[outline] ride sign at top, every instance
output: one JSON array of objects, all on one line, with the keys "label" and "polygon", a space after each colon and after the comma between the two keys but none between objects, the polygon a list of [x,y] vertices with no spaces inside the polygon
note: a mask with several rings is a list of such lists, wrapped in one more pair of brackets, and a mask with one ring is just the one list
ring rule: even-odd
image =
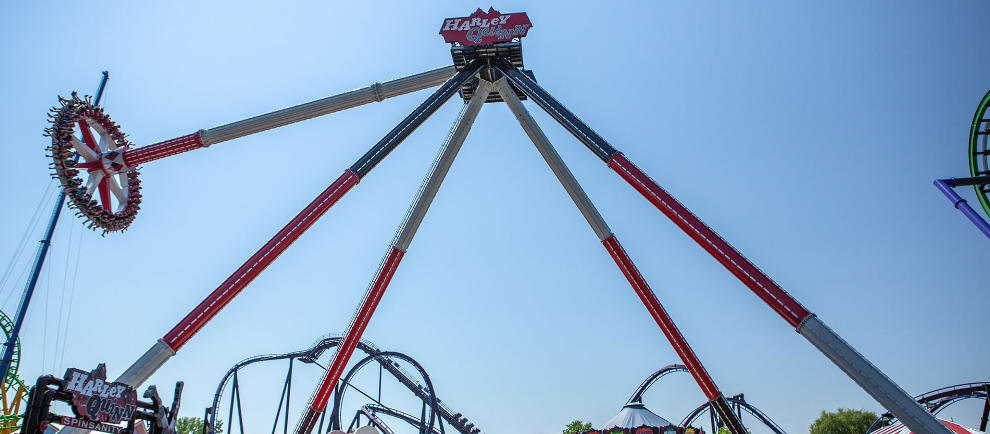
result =
[{"label": "ride sign at top", "polygon": [[468,46],[487,45],[503,42],[508,42],[515,38],[525,37],[532,25],[525,12],[503,14],[491,8],[487,13],[480,8],[468,17],[448,18],[444,20],[440,33],[447,43],[457,43]]}]

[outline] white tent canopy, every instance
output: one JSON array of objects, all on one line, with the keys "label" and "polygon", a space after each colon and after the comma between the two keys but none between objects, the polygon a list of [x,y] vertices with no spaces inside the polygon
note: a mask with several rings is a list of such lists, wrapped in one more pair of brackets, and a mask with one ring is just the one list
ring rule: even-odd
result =
[{"label": "white tent canopy", "polygon": [[601,425],[601,429],[608,429],[616,427],[623,428],[635,428],[643,426],[658,427],[672,426],[671,422],[647,409],[643,404],[639,403],[633,404],[626,404],[619,413],[603,424]]}]

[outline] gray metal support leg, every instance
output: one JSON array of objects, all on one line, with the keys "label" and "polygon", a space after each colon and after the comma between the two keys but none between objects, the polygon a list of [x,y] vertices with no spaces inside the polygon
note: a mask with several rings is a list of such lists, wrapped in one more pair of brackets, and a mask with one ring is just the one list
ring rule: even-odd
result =
[{"label": "gray metal support leg", "polygon": [[395,236],[393,246],[402,251],[406,251],[428,210],[453,162],[485,101],[486,96],[491,92],[491,83],[481,79],[477,94],[482,96],[472,98],[462,109],[457,121],[451,130],[440,153],[434,163],[428,176],[424,179],[416,198],[406,215]]},{"label": "gray metal support leg", "polygon": [[[569,131],[580,141],[630,183],[727,268],[811,342],[868,393],[915,433],[951,434],[950,430],[913,400],[908,394],[809,312],[794,299],[686,208],[630,162],[618,151],[529,77],[503,61],[497,66],[511,82]],[[793,308],[803,311],[801,316],[788,315],[783,312]],[[616,165],[617,160],[624,162]]]},{"label": "gray metal support leg", "polygon": [[[606,247],[613,246],[621,250],[621,247],[607,224],[536,122],[529,113],[504,78],[496,81],[496,88],[540,153],[596,234]],[[619,266],[628,265],[624,272],[648,309],[657,321],[666,336],[718,413],[720,417],[733,434],[743,434],[747,432],[731,409],[714,382],[656,297],[637,271],[630,271],[635,267],[624,253],[624,260],[631,262],[623,264],[613,255]]]},{"label": "gray metal support leg", "polygon": [[816,347],[878,402],[915,433],[938,433],[951,434],[951,431],[923,407],[915,401],[902,389],[814,315],[811,315],[798,326],[797,331]]},{"label": "gray metal support leg", "polygon": [[603,241],[611,236],[612,232],[598,211],[574,177],[541,129],[509,86],[504,77],[495,82],[496,89],[515,116],[526,133],[530,138],[553,172],[601,241]]},{"label": "gray metal support leg", "polygon": [[459,115],[439,154],[397,232],[391,247],[384,257],[382,262],[363,299],[349,325],[343,341],[334,355],[320,383],[314,392],[307,408],[297,424],[294,432],[298,434],[309,434],[315,428],[319,414],[323,413],[337,383],[340,379],[354,349],[371,319],[395,272],[456,156],[491,88],[487,81],[481,80],[479,90],[465,106]]},{"label": "gray metal support leg", "polygon": [[412,92],[441,85],[456,74],[455,66],[449,66],[381,83],[375,83],[369,86],[280,110],[205,130],[200,130],[200,139],[205,147],[218,143],[343,110]]}]

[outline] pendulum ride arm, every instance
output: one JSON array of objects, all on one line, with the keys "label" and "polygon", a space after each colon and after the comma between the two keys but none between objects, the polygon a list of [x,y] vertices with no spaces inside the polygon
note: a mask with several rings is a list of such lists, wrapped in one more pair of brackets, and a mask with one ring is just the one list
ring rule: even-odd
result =
[{"label": "pendulum ride arm", "polygon": [[511,88],[503,79],[496,81],[496,88],[540,153],[629,282],[699,386],[733,434],[745,434],[746,432],[715,383],[643,277],[612,232],[598,211],[538,125]]},{"label": "pendulum ride arm", "polygon": [[123,155],[124,162],[129,168],[159,159],[241,137],[332,113],[416,91],[441,85],[457,73],[453,65],[382,83],[375,83],[369,86],[235,122],[146,146],[127,150]]},{"label": "pendulum ride arm", "polygon": [[499,68],[513,84],[555,119],[653,204],[775,311],[877,401],[915,432],[938,433],[949,434],[948,429],[916,402],[908,394],[794,298],[748,260],[678,201],[530,78],[505,62],[499,62]]},{"label": "pendulum ride arm", "polygon": [[355,315],[352,319],[344,338],[334,354],[332,361],[295,429],[295,434],[309,434],[315,426],[345,368],[354,350],[413,238],[481,108],[491,90],[491,83],[480,79],[478,89],[462,110],[414,201],[397,231],[391,247],[385,256]]},{"label": "pendulum ride arm", "polygon": [[118,381],[137,387],[145,381],[186,343],[197,332],[238,294],[335,203],[342,197],[459,89],[463,83],[474,76],[480,68],[479,63],[468,66],[445,83],[327,188],[217,288],[209,295],[119,377]]}]

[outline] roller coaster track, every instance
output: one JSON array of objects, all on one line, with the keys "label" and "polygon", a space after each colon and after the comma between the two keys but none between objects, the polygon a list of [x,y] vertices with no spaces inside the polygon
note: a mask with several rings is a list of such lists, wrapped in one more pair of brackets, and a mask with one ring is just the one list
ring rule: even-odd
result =
[{"label": "roller coaster track", "polygon": [[[741,419],[741,410],[744,410],[761,422],[776,434],[786,434],[784,430],[759,409],[745,401],[743,394],[739,394],[732,397],[726,398],[732,408]],[[687,415],[681,423],[681,426],[687,426],[694,422],[704,411],[710,407],[710,403],[704,403]]]},{"label": "roller coaster track", "polygon": [[[0,420],[0,434],[8,434],[19,430],[19,422],[23,416],[20,412],[21,404],[26,404],[28,387],[17,375],[21,350],[21,343],[19,339],[15,344],[12,358],[7,374],[0,383]],[[9,340],[12,333],[13,323],[7,315],[0,311],[0,327],[5,335],[5,339]],[[12,391],[14,395],[8,399],[8,395]]]},{"label": "roller coaster track", "polygon": [[664,367],[650,375],[636,390],[626,403],[628,404],[642,404],[642,395],[657,381],[662,377],[673,372],[689,372],[686,366],[679,364],[672,364]]},{"label": "roller coaster track", "polygon": [[[979,426],[980,431],[986,431],[988,424],[988,413],[990,413],[990,382],[974,382],[954,385],[927,392],[916,396],[915,400],[930,412],[935,415],[954,403],[968,399],[983,399],[985,403]],[[869,433],[894,422],[894,416],[889,413],[884,413],[865,431]]]},{"label": "roller coaster track", "polygon": [[[363,415],[368,419],[370,424],[374,426],[383,434],[396,434],[393,430],[378,417],[374,411],[369,410],[367,405],[359,409],[352,424],[353,425],[347,429],[351,430],[355,422],[359,422],[358,419],[359,415]],[[406,421],[422,430],[417,421],[414,422]],[[405,421],[407,420],[401,418]]]},{"label": "roller coaster track", "polygon": [[[378,414],[384,414],[398,419],[418,429],[422,432],[424,428],[419,418],[404,412],[384,406],[373,404],[367,404],[357,411],[370,420],[373,425],[385,434],[395,434],[378,416]],[[434,429],[432,434],[443,434],[442,430],[438,429]]]},{"label": "roller coaster track", "polygon": [[[216,412],[219,408],[222,393],[229,382],[241,368],[255,363],[278,360],[297,359],[306,363],[314,363],[327,349],[339,346],[343,339],[343,336],[332,336],[322,339],[310,348],[304,350],[280,354],[270,354],[251,357],[243,360],[234,365],[222,378],[217,388],[213,402],[208,412],[208,425],[215,428]],[[425,402],[429,401],[428,389],[410,373],[400,367],[398,363],[387,357],[383,357],[382,367],[415,395]],[[438,398],[436,398],[437,414],[451,427],[461,434],[479,434],[481,430],[475,427],[460,413],[453,410]],[[376,345],[362,339],[356,346],[367,355],[382,352]]]},{"label": "roller coaster track", "polygon": [[[737,414],[741,420],[741,410],[745,410],[750,414],[777,434],[785,434],[782,428],[760,410],[745,401],[743,393],[726,399],[730,406]],[[628,400],[626,405],[633,404],[642,404],[643,394],[660,379],[669,374],[677,372],[690,372],[685,365],[677,364],[672,364],[663,367],[646,378]],[[680,424],[683,427],[689,426],[706,410],[710,409],[711,403],[706,402],[688,414]]]}]

